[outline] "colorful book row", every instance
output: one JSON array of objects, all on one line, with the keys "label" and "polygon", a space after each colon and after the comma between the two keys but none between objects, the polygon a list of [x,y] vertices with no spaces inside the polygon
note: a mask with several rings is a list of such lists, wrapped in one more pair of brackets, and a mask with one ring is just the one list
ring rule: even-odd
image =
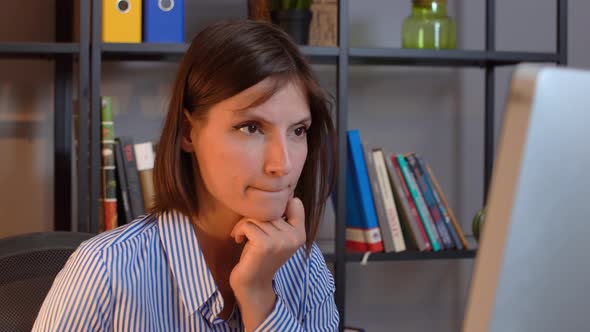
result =
[{"label": "colorful book row", "polygon": [[431,169],[425,161],[417,153],[395,154],[387,152],[380,148],[372,148],[363,144],[358,130],[348,130],[347,190],[346,247],[349,252],[401,252],[411,249],[422,251],[459,250],[467,249],[467,242]]}]

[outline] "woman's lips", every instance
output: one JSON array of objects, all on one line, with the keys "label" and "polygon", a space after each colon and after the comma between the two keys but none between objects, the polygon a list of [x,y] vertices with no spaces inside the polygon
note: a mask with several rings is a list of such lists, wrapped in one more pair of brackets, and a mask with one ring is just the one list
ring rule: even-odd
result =
[{"label": "woman's lips", "polygon": [[251,187],[251,188],[262,192],[269,193],[281,193],[286,191],[290,188],[274,189],[261,188],[255,187]]}]

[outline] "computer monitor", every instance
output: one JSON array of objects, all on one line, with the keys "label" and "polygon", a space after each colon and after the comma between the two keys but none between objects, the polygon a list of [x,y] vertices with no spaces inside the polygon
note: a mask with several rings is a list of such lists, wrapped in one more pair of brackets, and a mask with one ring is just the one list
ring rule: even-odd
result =
[{"label": "computer monitor", "polygon": [[475,264],[462,332],[590,331],[590,72],[565,68],[521,65],[514,72],[507,102],[489,191],[486,218]]}]

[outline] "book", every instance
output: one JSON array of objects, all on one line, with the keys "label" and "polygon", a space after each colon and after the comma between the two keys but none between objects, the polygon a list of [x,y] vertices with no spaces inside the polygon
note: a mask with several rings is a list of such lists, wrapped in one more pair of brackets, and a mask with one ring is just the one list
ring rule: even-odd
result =
[{"label": "book", "polygon": [[389,224],[389,219],[386,213],[385,201],[384,201],[381,188],[378,177],[372,149],[363,143],[362,145],[364,153],[371,190],[374,200],[374,205],[383,243],[384,251],[387,252],[397,252],[394,242],[393,232]]},{"label": "book", "polygon": [[143,213],[148,213],[152,207],[155,194],[153,179],[153,171],[155,159],[155,156],[152,142],[147,142],[143,143],[138,143],[134,145],[135,154],[140,181],[141,184],[144,209]]},{"label": "book", "polygon": [[431,192],[434,200],[434,203],[439,212],[440,216],[444,222],[447,229],[453,241],[455,246],[458,250],[462,250],[464,247],[452,223],[449,215],[447,210],[442,203],[438,193],[435,189],[430,177],[426,169],[426,164],[423,160],[418,154],[413,154],[417,162],[420,173],[426,185]]},{"label": "book", "polygon": [[406,250],[406,244],[404,239],[399,216],[397,211],[397,207],[394,199],[384,159],[383,151],[380,149],[374,149],[372,152],[378,180],[381,191],[381,195],[384,205],[389,228],[388,231],[391,232],[396,252],[402,252]]},{"label": "book", "polygon": [[121,141],[117,138],[115,138],[115,148],[114,146],[117,180],[117,199],[118,203],[117,210],[119,225],[130,223],[134,218],[132,213],[130,204],[129,191],[127,185],[127,180],[125,172],[125,163],[123,155]]},{"label": "book", "polygon": [[448,230],[440,214],[431,190],[425,181],[423,175],[420,171],[417,161],[413,153],[408,153],[405,157],[410,169],[413,174],[419,190],[423,197],[427,209],[439,235],[442,243],[445,249],[451,249],[455,247]]},{"label": "book", "polygon": [[417,211],[400,169],[396,159],[395,154],[387,153],[387,157],[385,159],[388,172],[393,191],[394,197],[397,203],[398,210],[403,224],[405,224],[405,230],[407,236],[419,251],[431,251],[432,247],[429,241]]},{"label": "book", "polygon": [[465,249],[470,249],[464,235],[451,209],[450,208],[438,182],[431,169],[427,164],[426,166],[427,171],[434,186],[435,191],[437,192],[439,197],[449,216],[453,225],[462,244]]},{"label": "book", "polygon": [[407,163],[403,154],[398,154],[396,157],[405,180],[419,215],[422,221],[422,223],[430,241],[433,251],[441,251],[441,244],[439,236],[433,223],[421,193],[418,188],[413,175]]},{"label": "book", "polygon": [[360,219],[359,221],[355,221],[347,216],[347,225],[357,225],[361,226],[368,244],[369,251],[374,252],[379,252],[383,251],[383,244],[375,210],[373,196],[370,188],[370,184],[359,131],[355,129],[347,131],[347,143],[349,164],[347,176],[351,177],[353,186],[350,196],[353,201],[357,201]]},{"label": "book", "polygon": [[114,124],[112,114],[112,98],[104,95],[101,99],[101,190],[101,197],[102,205],[101,222],[100,230],[105,231],[112,230],[118,226],[117,217],[117,201],[116,192],[117,188],[115,159],[114,150]]},{"label": "book", "polygon": [[360,200],[358,197],[358,190],[356,189],[356,185],[350,170],[352,164],[349,162],[347,166],[346,188],[347,186],[346,195],[346,208],[347,206],[346,219],[345,246],[348,252],[365,252],[370,251],[368,237],[361,212]]},{"label": "book", "polygon": [[121,136],[116,139],[120,142],[121,149],[123,156],[123,161],[125,169],[125,174],[127,182],[126,184],[129,198],[131,214],[134,219],[146,213],[145,212],[142,189],[134,149],[134,142],[132,138],[127,136]]}]

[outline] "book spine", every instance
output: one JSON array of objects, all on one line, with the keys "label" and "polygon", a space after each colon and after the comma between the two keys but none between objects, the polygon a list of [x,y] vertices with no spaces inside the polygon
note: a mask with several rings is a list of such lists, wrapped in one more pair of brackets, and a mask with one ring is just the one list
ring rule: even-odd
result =
[{"label": "book spine", "polygon": [[394,235],[390,227],[382,190],[379,181],[374,156],[370,148],[363,144],[362,145],[365,157],[370,184],[374,200],[374,206],[376,211],[385,253],[386,252],[397,252],[394,242]]},{"label": "book spine", "polygon": [[117,188],[116,175],[116,169],[114,151],[114,133],[112,113],[112,99],[106,96],[101,98],[101,136],[102,158],[102,194],[103,216],[103,225],[105,231],[111,230],[117,227],[117,203],[116,192]]},{"label": "book spine", "polygon": [[383,153],[381,149],[377,149],[372,152],[379,185],[380,187],[388,223],[387,224],[388,228],[387,231],[392,233],[391,234],[396,252],[402,252],[406,250],[406,245],[404,239],[396,204],[394,199],[385,164]]},{"label": "book spine", "polygon": [[153,179],[153,170],[155,158],[152,142],[147,142],[145,143],[139,143],[134,145],[136,161],[137,161],[137,167],[142,190],[142,194],[144,207],[147,211],[152,208],[154,196],[155,195]]},{"label": "book spine", "polygon": [[369,236],[368,242],[371,252],[378,252],[383,251],[383,243],[379,229],[375,210],[374,206],[374,202],[370,186],[365,160],[362,149],[360,134],[357,130],[350,130],[348,133],[348,142],[349,152],[352,156],[354,179],[356,180],[359,192],[358,191],[358,196],[360,199],[361,211],[365,227]]},{"label": "book spine", "polygon": [[145,213],[141,184],[139,177],[139,173],[136,161],[134,149],[134,143],[132,138],[125,136],[123,136],[118,138],[121,144],[125,169],[125,173],[127,180],[127,186],[130,204],[132,219],[137,218]]},{"label": "book spine", "polygon": [[439,197],[449,216],[460,240],[463,245],[464,249],[469,249],[469,247],[465,237],[452,211],[449,206],[445,196],[441,189],[441,188],[437,180],[432,171],[428,165],[426,165],[427,172],[429,174],[435,189],[438,193]]},{"label": "book spine", "polygon": [[394,154],[387,153],[386,164],[392,185],[394,190],[393,191],[403,218],[402,219],[410,233],[412,240],[419,251],[431,251],[432,248],[415,207],[413,203],[412,198],[405,183],[404,179]]},{"label": "book spine", "polygon": [[406,160],[416,180],[419,189],[423,196],[427,208],[433,222],[438,232],[442,242],[445,248],[448,249],[454,248],[454,244],[451,238],[447,228],[438,210],[430,189],[425,182],[419,168],[414,154],[407,154]]},{"label": "book spine", "polygon": [[129,197],[129,193],[127,185],[127,178],[125,172],[125,163],[122,150],[122,145],[119,139],[115,137],[115,156],[117,179],[118,219],[120,224],[125,224],[131,222],[133,218],[131,211],[131,209]]},{"label": "book spine", "polygon": [[353,252],[364,252],[369,251],[368,240],[368,235],[365,231],[366,227],[364,225],[361,213],[360,200],[357,196],[358,194],[358,190],[354,181],[353,180],[354,175],[352,171],[352,163],[350,153],[347,159],[347,175],[346,179],[347,183],[346,198],[347,213],[346,214],[346,249]]},{"label": "book spine", "polygon": [[428,190],[431,192],[434,199],[434,203],[453,241],[456,248],[460,250],[463,250],[463,245],[452,223],[448,213],[441,201],[441,200],[434,186],[426,169],[425,165],[426,165],[422,158],[416,154],[414,156],[417,162],[420,173]]},{"label": "book spine", "polygon": [[428,210],[421,194],[418,189],[417,185],[403,155],[398,153],[397,159],[409,190],[411,194],[417,210],[427,234],[433,249],[433,251],[441,251],[441,246],[439,236],[430,217]]}]

